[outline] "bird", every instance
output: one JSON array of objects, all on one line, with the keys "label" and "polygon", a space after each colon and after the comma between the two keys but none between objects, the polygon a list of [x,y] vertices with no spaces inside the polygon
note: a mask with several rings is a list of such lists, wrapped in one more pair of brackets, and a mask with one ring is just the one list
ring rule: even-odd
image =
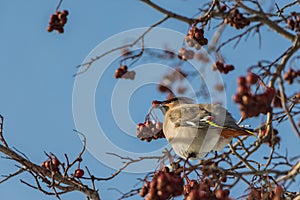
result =
[{"label": "bird", "polygon": [[165,136],[176,154],[185,159],[202,159],[205,155],[213,150],[218,151],[222,150],[228,143],[230,143],[233,137],[255,135],[253,131],[239,126],[231,115],[224,107],[219,104],[196,104],[193,99],[186,97],[175,97],[171,99],[163,101],[154,100],[152,103],[152,107],[159,108],[164,115],[163,127],[162,129]]}]

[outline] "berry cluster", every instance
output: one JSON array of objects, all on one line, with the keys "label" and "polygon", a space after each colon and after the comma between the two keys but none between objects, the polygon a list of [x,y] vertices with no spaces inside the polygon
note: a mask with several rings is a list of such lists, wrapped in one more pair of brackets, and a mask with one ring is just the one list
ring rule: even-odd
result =
[{"label": "berry cluster", "polygon": [[173,172],[169,172],[169,169],[166,167],[162,170],[154,173],[153,177],[151,181],[151,182],[146,181],[144,186],[141,188],[140,193],[139,193],[141,197],[145,197],[145,200],[163,200],[171,198],[169,197],[174,197],[179,196],[182,194],[183,190],[183,186],[184,182],[180,175]]},{"label": "berry cluster", "polygon": [[240,13],[238,9],[235,8],[228,12],[227,18],[225,18],[224,22],[236,28],[237,29],[241,29],[245,27],[246,26],[250,25],[250,20],[244,17],[242,13]]},{"label": "berry cluster", "polygon": [[294,80],[297,76],[300,76],[300,70],[295,71],[293,68],[289,68],[289,69],[284,75],[284,80],[287,81],[288,84],[293,84]]},{"label": "berry cluster", "polygon": [[58,11],[50,16],[49,26],[47,28],[48,32],[53,32],[51,31],[55,30],[59,33],[63,33],[64,31],[64,25],[65,25],[67,21],[67,17],[69,13],[67,10],[62,10],[64,11]]},{"label": "berry cluster", "polygon": [[149,142],[153,139],[156,140],[161,138],[165,138],[162,128],[162,124],[163,123],[154,121],[147,120],[143,123],[139,123],[137,126],[137,136],[140,140],[144,141],[145,139],[148,143]]},{"label": "berry cluster", "polygon": [[217,70],[221,73],[228,74],[226,73],[230,73],[229,72],[234,70],[234,66],[232,65],[228,65],[223,63],[223,62],[218,61],[214,63],[212,67],[212,70],[215,70],[213,71]]},{"label": "berry cluster", "polygon": [[74,177],[79,178],[83,177],[84,173],[84,172],[85,171],[80,168],[79,168],[75,170]]},{"label": "berry cluster", "polygon": [[120,66],[120,67],[116,69],[114,76],[116,79],[121,78],[133,80],[135,77],[135,72],[133,71],[128,71],[128,67],[125,65],[124,65]]},{"label": "berry cluster", "polygon": [[280,185],[278,185],[273,189],[270,188],[266,189],[262,187],[256,187],[251,188],[250,192],[247,198],[249,200],[255,200],[259,199],[270,200],[284,200],[286,199],[284,196],[285,189]]},{"label": "berry cluster", "polygon": [[42,167],[46,167],[45,168],[54,172],[59,172],[59,167],[61,164],[59,160],[58,160],[56,156],[52,155],[51,154],[50,159],[49,157],[46,161],[42,162]]},{"label": "berry cluster", "polygon": [[178,54],[178,58],[182,60],[186,60],[184,61],[191,59],[193,59],[195,54],[193,50],[189,50],[184,48],[181,48]]},{"label": "berry cluster", "polygon": [[292,13],[293,18],[292,16],[291,18],[287,20],[288,28],[292,29],[290,30],[295,30],[296,32],[300,32],[300,15],[299,17],[296,13]]},{"label": "berry cluster", "polygon": [[259,77],[255,74],[249,71],[247,77],[239,77],[237,81],[238,82],[238,86],[237,93],[233,97],[234,102],[238,103],[241,114],[244,119],[247,118],[257,116],[261,113],[266,114],[272,110],[271,104],[273,99],[275,96],[276,92],[274,88],[268,87],[267,88],[264,93],[260,94],[252,94],[251,91],[251,85],[255,84],[259,79]]},{"label": "berry cluster", "polygon": [[230,191],[227,189],[218,189],[214,191],[210,189],[215,186],[214,182],[210,179],[207,178],[200,182],[199,183],[195,180],[190,180],[189,183],[184,186],[184,195],[186,200],[202,200],[206,199],[215,200],[230,200],[229,195]]},{"label": "berry cluster", "polygon": [[186,41],[189,47],[193,47],[197,50],[200,50],[202,46],[209,44],[207,38],[204,37],[204,30],[202,28],[198,29],[197,27],[193,26],[188,32],[185,38]]}]

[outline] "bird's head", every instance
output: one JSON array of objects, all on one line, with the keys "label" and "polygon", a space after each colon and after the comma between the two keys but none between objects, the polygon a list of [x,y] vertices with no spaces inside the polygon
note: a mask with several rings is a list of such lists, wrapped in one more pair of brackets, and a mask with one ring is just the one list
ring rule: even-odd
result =
[{"label": "bird's head", "polygon": [[171,108],[172,108],[181,104],[192,104],[196,102],[192,99],[187,97],[177,97],[163,101],[160,101],[156,100],[152,101],[152,108],[159,108],[163,113],[164,114]]}]

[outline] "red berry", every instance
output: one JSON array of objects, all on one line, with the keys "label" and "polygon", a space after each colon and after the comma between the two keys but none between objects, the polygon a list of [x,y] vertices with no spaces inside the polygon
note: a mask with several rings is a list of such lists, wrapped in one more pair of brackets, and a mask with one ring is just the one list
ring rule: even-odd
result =
[{"label": "red berry", "polygon": [[258,80],[259,79],[257,75],[251,72],[248,72],[248,74],[246,78],[247,83],[250,85],[251,85],[255,84]]},{"label": "red berry", "polygon": [[277,186],[274,190],[275,195],[282,196],[282,195],[284,192],[284,190],[282,186],[281,185],[277,185]]},{"label": "red berry", "polygon": [[224,199],[226,196],[225,192],[221,189],[219,189],[215,192],[217,199]]},{"label": "red berry", "polygon": [[244,77],[239,77],[237,80],[238,85],[245,85],[246,83],[246,78]]},{"label": "red berry", "polygon": [[[226,74],[228,74],[230,70],[227,68],[223,68],[223,73]],[[222,74],[222,71],[220,71],[221,72]]]},{"label": "red berry", "polygon": [[84,173],[85,172],[81,169],[79,168],[75,170],[75,174],[73,175],[77,178],[79,178],[83,177]]},{"label": "red berry", "polygon": [[62,10],[64,11],[60,12],[67,16],[69,13],[67,10]]},{"label": "red berry", "polygon": [[162,123],[161,122],[157,122],[155,125],[155,126],[157,130],[161,130],[162,128]]},{"label": "red berry", "polygon": [[242,100],[241,95],[237,94],[236,93],[233,97],[233,101],[236,103],[240,103]]},{"label": "red berry", "polygon": [[49,25],[47,28],[48,33],[49,32],[52,32],[54,30],[52,26]]},{"label": "red berry", "polygon": [[225,68],[226,68],[230,71],[233,71],[234,70],[234,66],[232,65],[226,65]]},{"label": "red berry", "polygon": [[139,194],[141,197],[145,197],[148,192],[148,187],[143,186],[139,193]]},{"label": "red berry", "polygon": [[55,157],[53,157],[52,160],[52,165],[57,166],[61,165],[60,164],[60,161]]},{"label": "red berry", "polygon": [[54,21],[58,20],[58,15],[54,14],[51,14],[50,17],[50,21]]},{"label": "red berry", "polygon": [[122,65],[120,68],[123,72],[127,72],[128,68],[126,65]]},{"label": "red berry", "polygon": [[223,4],[220,8],[220,10],[221,12],[226,11],[226,6],[224,5]]},{"label": "red berry", "polygon": [[247,94],[249,92],[249,88],[247,86],[243,86],[241,84],[238,88],[238,94],[241,95]]},{"label": "red berry", "polygon": [[58,29],[57,27],[57,32],[61,34],[64,33],[64,28],[63,27],[59,27]]},{"label": "red berry", "polygon": [[45,167],[46,169],[50,169],[51,163],[51,162],[52,161],[49,160],[45,161]]}]

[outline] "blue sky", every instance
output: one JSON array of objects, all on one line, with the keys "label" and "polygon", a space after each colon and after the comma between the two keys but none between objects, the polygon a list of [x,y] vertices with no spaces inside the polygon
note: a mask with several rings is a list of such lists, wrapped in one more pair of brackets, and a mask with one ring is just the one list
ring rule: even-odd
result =
[{"label": "blue sky", "polygon": [[[0,112],[5,118],[5,126],[4,133],[8,143],[26,154],[33,162],[40,163],[46,159],[43,151],[52,152],[63,160],[63,154],[67,153],[73,159],[81,149],[82,144],[78,136],[71,130],[75,128],[72,110],[72,99],[73,87],[75,79],[72,75],[76,72],[75,66],[81,63],[93,48],[111,36],[126,30],[148,26],[161,19],[162,15],[138,1],[128,0],[97,1],[93,0],[75,2],[65,0],[60,8],[69,10],[68,22],[65,27],[65,34],[50,33],[46,31],[50,14],[55,13],[56,1],[44,1],[30,0],[28,1],[1,1],[0,6],[0,22],[2,26],[0,34],[1,41],[0,52],[1,57],[0,78],[1,91],[0,106]],[[268,30],[264,30],[268,37],[263,37],[263,46],[262,50],[257,50],[258,44],[249,38],[250,43],[243,43],[232,51],[232,44],[223,50],[226,59],[236,66],[236,70],[224,77],[227,90],[227,101],[231,101],[231,96],[235,91],[236,84],[235,80],[241,72],[245,74],[247,66],[255,64],[252,59],[273,59],[287,48],[289,43]],[[33,183],[33,179],[29,175],[24,174],[0,185],[0,199],[54,199],[24,185],[19,182],[20,178]],[[155,90],[156,86],[150,85],[141,88],[134,94],[129,105],[133,119],[137,122],[142,122],[152,99],[163,98]],[[97,183],[102,199],[115,199],[119,197],[118,193],[107,188],[115,187],[126,193],[137,182],[136,178],[143,175],[125,173],[110,181]],[[115,70],[113,65],[104,76],[97,89],[96,99],[97,117],[105,124],[114,124],[111,118],[106,115],[109,110],[104,110],[97,102],[110,101],[111,89],[117,82],[109,72]],[[92,172],[99,177],[106,177],[115,171],[100,163],[87,151],[84,157],[83,165],[88,165]],[[176,1],[176,3],[161,2],[161,5],[169,6],[176,11],[192,16],[195,12],[196,0],[189,1]],[[151,145],[140,142],[131,137],[124,140],[120,145],[127,149],[141,148],[152,149]],[[185,33],[188,27],[186,24],[171,19],[161,26]],[[15,172],[14,163],[8,160],[1,159],[0,175]],[[287,130],[289,139],[282,142],[282,149],[288,145],[298,145],[294,135],[288,126],[282,125],[283,129]],[[117,126],[104,128],[112,132],[109,138],[117,144],[123,133]],[[227,106],[237,120],[239,117],[237,104],[229,103]],[[84,198],[84,196],[78,193],[63,195],[63,200]],[[247,123],[257,125],[261,122],[261,118],[246,121]],[[161,146],[167,143],[164,141],[160,141],[152,145]],[[234,32],[229,28],[226,32],[225,38]],[[212,31],[207,31],[208,39],[212,37]]]}]

